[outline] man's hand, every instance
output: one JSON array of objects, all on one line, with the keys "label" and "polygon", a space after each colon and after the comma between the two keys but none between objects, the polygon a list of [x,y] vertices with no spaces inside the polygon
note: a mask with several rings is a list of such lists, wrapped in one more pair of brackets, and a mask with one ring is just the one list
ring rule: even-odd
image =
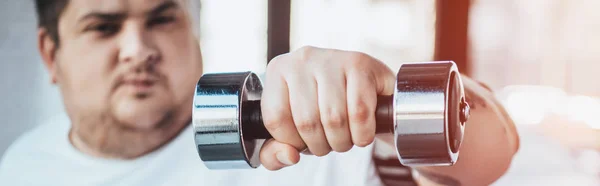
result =
[{"label": "man's hand", "polygon": [[264,123],[274,139],[267,141],[260,153],[260,160],[264,167],[270,170],[277,170],[295,164],[299,161],[299,153],[306,149],[316,156],[323,156],[332,151],[341,152],[346,152],[354,146],[365,147],[373,142],[375,134],[375,112],[378,95],[392,95],[394,89],[395,75],[386,65],[374,58],[363,53],[318,48],[314,47],[304,47],[293,52],[276,57],[270,62],[266,72],[265,87],[263,91],[261,104]]}]

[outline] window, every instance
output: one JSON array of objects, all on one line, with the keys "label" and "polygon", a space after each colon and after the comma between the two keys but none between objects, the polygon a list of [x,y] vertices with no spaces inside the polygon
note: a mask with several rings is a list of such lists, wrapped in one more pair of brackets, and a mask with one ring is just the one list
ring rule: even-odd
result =
[{"label": "window", "polygon": [[600,18],[600,14],[597,9],[600,5],[600,1],[592,0],[568,1],[564,0],[552,1],[486,0],[477,0],[472,7],[471,18],[471,25],[472,53],[475,78],[486,83],[496,90],[504,101],[508,110],[518,123],[527,124],[538,124],[549,115],[558,115],[566,118],[573,122],[583,122],[594,128],[600,129],[600,118],[597,113],[600,106],[600,85],[596,82],[600,77],[598,70],[600,66],[600,56],[598,52],[600,48],[600,27],[597,23]]},{"label": "window", "polygon": [[429,61],[433,58],[435,26],[435,0],[307,0],[305,1],[292,1],[291,14],[291,50],[307,45],[364,52],[377,58],[395,69],[399,68],[400,64],[404,62]]},{"label": "window", "polygon": [[249,1],[232,1],[210,0],[201,0],[202,6],[200,20],[201,18],[200,41],[203,53],[204,69],[205,73],[212,72],[252,71],[258,73],[264,72],[267,62],[266,56],[267,42],[267,0]]},{"label": "window", "polygon": [[597,23],[600,18],[600,13],[596,10],[600,5],[600,1],[592,0],[568,1],[564,0],[554,1],[484,0],[477,0],[472,7],[471,18],[471,24],[472,52],[475,77],[490,84],[495,90],[512,85],[540,85],[558,88],[571,93],[600,96],[600,88],[597,84],[600,55],[597,54],[600,49],[600,27]]}]

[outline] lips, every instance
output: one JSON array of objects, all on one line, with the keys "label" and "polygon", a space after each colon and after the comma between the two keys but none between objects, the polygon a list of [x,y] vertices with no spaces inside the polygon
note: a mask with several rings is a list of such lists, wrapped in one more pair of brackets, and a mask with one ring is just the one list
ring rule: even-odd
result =
[{"label": "lips", "polygon": [[155,80],[147,79],[135,79],[131,80],[125,80],[122,84],[134,86],[137,87],[149,87],[155,84]]},{"label": "lips", "polygon": [[152,71],[145,69],[139,70],[135,70],[138,68],[124,68],[118,69],[117,75],[114,83],[112,87],[112,91],[116,91],[120,90],[131,93],[135,94],[144,93],[151,93],[155,88],[162,80],[160,73],[156,72],[153,69]]},{"label": "lips", "polygon": [[159,82],[159,77],[144,73],[142,74],[131,74],[123,76],[123,79],[119,82],[117,87],[119,87],[128,88],[125,90],[133,91],[133,93],[149,93],[155,85]]}]

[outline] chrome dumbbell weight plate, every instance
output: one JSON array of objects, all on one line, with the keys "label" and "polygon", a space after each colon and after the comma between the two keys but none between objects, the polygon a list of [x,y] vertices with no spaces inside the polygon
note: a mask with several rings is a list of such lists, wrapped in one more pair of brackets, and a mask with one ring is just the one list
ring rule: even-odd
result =
[{"label": "chrome dumbbell weight plate", "polygon": [[[388,96],[378,96],[378,104],[376,113],[377,133],[389,133],[395,136],[397,153],[402,164],[409,166],[430,165],[451,165],[456,162],[464,130],[464,123],[467,118],[468,106],[464,101],[463,86],[454,62],[427,62],[425,63],[413,63],[403,65],[398,73],[395,94]],[[262,92],[262,84],[259,78],[252,72],[239,72],[237,73],[221,73],[205,74],[198,82],[194,99],[193,116],[193,122],[195,134],[195,140],[200,157],[209,169],[255,168],[260,165],[258,153],[265,139],[272,138],[263,125],[260,109],[260,96]]]},{"label": "chrome dumbbell weight plate", "polygon": [[452,62],[429,62],[427,63],[414,63],[402,65],[398,73],[394,98],[394,118],[395,122],[394,133],[397,153],[402,164],[412,166],[452,165],[457,161],[464,133],[465,123],[469,115],[469,106],[465,101],[463,85],[456,65]]},{"label": "chrome dumbbell weight plate", "polygon": [[197,85],[195,94],[192,120],[195,134],[195,142],[200,157],[208,168],[213,169],[257,168],[260,165],[258,153],[265,139],[250,138],[250,135],[245,134],[242,128],[264,128],[264,126],[249,126],[253,123],[242,123],[242,115],[245,111],[242,106],[254,100],[260,100],[260,96],[262,92],[262,85],[259,78],[254,73],[248,72],[243,72],[239,73],[230,73],[208,74],[202,76]]}]

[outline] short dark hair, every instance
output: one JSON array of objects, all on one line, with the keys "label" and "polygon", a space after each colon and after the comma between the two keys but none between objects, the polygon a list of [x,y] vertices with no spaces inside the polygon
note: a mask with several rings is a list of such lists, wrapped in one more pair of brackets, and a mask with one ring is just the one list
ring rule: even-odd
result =
[{"label": "short dark hair", "polygon": [[61,15],[69,2],[69,0],[35,0],[35,5],[37,14],[38,22],[38,28],[44,28],[47,32],[51,38],[54,43],[58,46],[59,44],[58,21]]}]

